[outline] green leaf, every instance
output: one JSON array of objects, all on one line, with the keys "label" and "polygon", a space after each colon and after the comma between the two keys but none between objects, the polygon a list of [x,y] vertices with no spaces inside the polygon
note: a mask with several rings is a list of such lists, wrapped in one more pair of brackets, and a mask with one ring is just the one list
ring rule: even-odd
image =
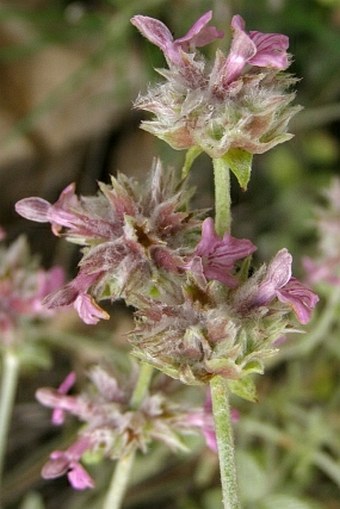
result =
[{"label": "green leaf", "polygon": [[228,380],[228,386],[231,392],[236,395],[248,401],[253,402],[258,402],[256,387],[254,381],[250,377],[246,377],[241,379],[235,380]]},{"label": "green leaf", "polygon": [[237,149],[230,149],[222,158],[229,166],[232,171],[236,177],[242,189],[246,191],[250,178],[251,174],[252,162],[252,154],[242,149],[235,148]]},{"label": "green leaf", "polygon": [[294,496],[283,494],[276,494],[278,495],[273,495],[267,498],[263,504],[261,504],[261,509],[273,509],[271,508],[280,509],[321,509],[320,505],[313,502],[305,499],[301,499]]},{"label": "green leaf", "polygon": [[202,149],[199,146],[195,146],[191,148],[186,152],[184,164],[182,170],[182,177],[183,179],[187,177],[188,175],[192,165],[196,158],[202,153]]},{"label": "green leaf", "polygon": [[239,484],[240,492],[244,501],[250,504],[254,504],[263,499],[267,496],[270,489],[270,485],[267,473],[256,457],[248,452],[242,450],[238,450],[236,455],[237,461],[237,467],[240,474],[239,479]]}]

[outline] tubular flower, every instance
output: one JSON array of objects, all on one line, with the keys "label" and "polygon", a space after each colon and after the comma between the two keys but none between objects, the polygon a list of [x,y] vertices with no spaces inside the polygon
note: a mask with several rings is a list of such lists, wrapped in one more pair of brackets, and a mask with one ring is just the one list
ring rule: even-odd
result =
[{"label": "tubular flower", "polygon": [[167,273],[178,274],[184,264],[184,257],[198,234],[199,222],[192,213],[186,212],[186,206],[190,193],[176,179],[174,172],[166,171],[158,160],[153,167],[149,186],[146,190],[132,180],[122,175],[112,179],[112,185],[99,184],[100,190],[96,197],[76,197],[74,184],[67,187],[55,204],[51,204],[45,200],[36,197],[23,199],[16,204],[16,211],[26,218],[40,222],[50,222],[54,233],[83,247],[83,257],[79,264],[79,271],[76,277],[59,291],[46,298],[46,305],[50,308],[73,305],[84,322],[90,324],[95,324],[101,319],[106,319],[110,316],[97,304],[98,300],[108,298],[112,300],[123,297],[131,304],[137,292],[148,292],[158,277],[166,277]]},{"label": "tubular flower", "polygon": [[249,310],[270,304],[276,298],[282,303],[286,304],[292,308],[298,320],[301,324],[305,324],[309,322],[313,310],[319,299],[317,295],[312,290],[292,276],[291,268],[292,262],[292,257],[287,249],[282,249],[276,255],[266,269],[263,267],[246,283],[245,288],[241,288],[236,300],[241,308]]},{"label": "tubular flower", "polygon": [[229,54],[225,61],[224,67],[222,72],[223,84],[227,86],[240,77],[246,65],[283,70],[289,66],[289,60],[287,52],[289,45],[289,40],[287,36],[281,34],[269,33],[262,33],[257,31],[245,32],[245,23],[241,16],[237,15],[232,17],[231,25],[233,32],[233,37]]},{"label": "tubular flower", "polygon": [[41,474],[44,479],[53,479],[61,476],[67,474],[68,479],[73,488],[77,490],[82,490],[94,487],[94,482],[88,473],[84,468],[79,461],[83,454],[90,449],[91,445],[89,440],[85,437],[80,439],[69,447],[66,451],[61,451],[57,450],[51,453],[49,460],[43,467]]},{"label": "tubular flower", "polygon": [[182,54],[191,50],[194,51],[196,47],[201,47],[206,45],[218,38],[223,37],[223,32],[218,31],[214,26],[207,26],[212,17],[212,11],[208,11],[197,20],[187,33],[182,37],[174,40],[170,30],[160,21],[150,17],[138,15],[133,17],[131,21],[147,39],[161,49],[170,66],[171,65],[181,65],[182,59]]},{"label": "tubular flower", "polygon": [[212,218],[206,218],[202,225],[202,237],[194,252],[193,256],[186,267],[188,269],[199,274],[202,278],[202,274],[208,280],[217,280],[232,288],[238,285],[238,279],[232,274],[236,262],[252,254],[257,249],[250,240],[244,239],[238,239],[233,237],[227,233],[221,239],[216,233]]},{"label": "tubular flower", "polygon": [[[288,44],[288,37],[280,34],[267,34],[255,31],[246,32],[244,20],[238,15],[232,18],[231,24],[233,35],[229,54],[225,55],[218,50],[213,64],[209,66],[204,57],[194,47],[199,45],[192,44],[189,49],[181,43],[175,52],[172,43],[159,40],[159,32],[156,28],[160,22],[143,16],[135,16],[132,21],[145,37],[162,49],[169,65],[169,70],[158,71],[167,80],[149,89],[146,95],[141,95],[136,102],[136,108],[151,112],[155,116],[151,119],[142,123],[142,128],[167,142],[175,149],[184,149],[195,148],[204,151],[214,158],[219,158],[227,154],[230,150],[241,149],[250,154],[262,153],[292,137],[287,131],[287,126],[290,119],[300,108],[290,106],[295,94],[287,91],[297,80],[283,72],[289,65]],[[171,41],[168,29],[161,22],[164,32],[169,34],[165,41]],[[203,16],[197,23],[201,28]]]},{"label": "tubular flower", "polygon": [[0,246],[0,294],[1,298],[0,307],[0,328],[2,340],[6,345],[11,344],[16,341],[19,336],[16,332],[22,326],[24,322],[32,321],[38,318],[44,319],[51,316],[51,312],[43,305],[43,301],[47,294],[61,287],[64,281],[64,275],[63,270],[59,267],[54,267],[46,271],[42,269],[39,265],[38,259],[30,254],[29,247],[25,237],[19,237],[15,242],[8,247]]},{"label": "tubular flower", "polygon": [[[105,370],[96,365],[89,373],[91,383],[88,392],[73,396],[66,395],[62,389],[55,390],[51,388],[42,388],[37,391],[36,396],[39,402],[57,412],[68,413],[77,417],[82,423],[78,436],[75,442],[64,451],[56,451],[52,452],[49,459],[42,469],[42,476],[46,479],[56,478],[66,474],[72,486],[80,490],[94,487],[94,482],[80,462],[86,462],[86,458],[98,459],[105,457],[112,459],[117,459],[133,450],[139,450],[146,452],[150,443],[154,440],[161,441],[174,450],[187,450],[180,435],[196,432],[197,424],[191,423],[188,412],[178,405],[168,401],[162,393],[156,392],[146,397],[138,410],[131,410],[130,402],[135,380],[135,369],[130,380],[125,376],[124,384]],[[66,379],[66,386],[71,381]]]}]

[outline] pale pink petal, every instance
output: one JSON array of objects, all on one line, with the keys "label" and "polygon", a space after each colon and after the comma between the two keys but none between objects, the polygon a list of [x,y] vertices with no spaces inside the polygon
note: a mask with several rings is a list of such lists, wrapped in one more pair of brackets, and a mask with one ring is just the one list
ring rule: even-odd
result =
[{"label": "pale pink petal", "polygon": [[144,37],[157,46],[162,50],[165,56],[172,60],[172,58],[177,58],[177,52],[173,48],[173,37],[170,31],[165,24],[158,20],[147,16],[137,15],[131,18],[131,22],[141,33]]},{"label": "pale pink petal", "polygon": [[137,15],[132,18],[131,22],[142,34],[146,38],[161,49],[169,63],[180,64],[181,60],[181,51],[187,51],[192,48],[205,46],[214,40],[223,36],[223,32],[219,31],[213,26],[210,27],[206,26],[212,18],[212,11],[208,11],[198,19],[184,36],[175,40],[170,31],[161,21],[147,16]]},{"label": "pale pink petal", "polygon": [[94,487],[94,481],[88,473],[80,464],[81,463],[73,462],[70,465],[70,469],[67,475],[69,481],[73,488],[77,490],[82,490]]},{"label": "pale pink petal", "polygon": [[287,249],[284,248],[278,252],[269,265],[265,277],[259,286],[256,293],[252,298],[252,305],[257,306],[267,305],[276,295],[277,290],[278,290],[288,283],[291,277],[292,256],[290,254]]},{"label": "pale pink petal", "polygon": [[222,31],[218,31],[214,26],[208,27],[206,26],[212,18],[212,11],[210,10],[201,16],[194,24],[184,36],[175,40],[174,43],[181,46],[183,50],[187,49],[191,46],[197,47],[201,47],[206,45],[218,38],[220,38],[224,35]]},{"label": "pale pink petal", "polygon": [[41,198],[37,197],[30,197],[18,201],[15,205],[15,209],[18,214],[27,219],[42,223],[49,222],[48,214],[51,207],[51,204],[47,201]]},{"label": "pale pink petal", "polygon": [[280,69],[286,69],[289,65],[289,60],[287,52],[289,45],[289,39],[286,35],[274,33],[263,33],[255,31],[249,32],[249,36],[256,46],[256,54],[248,60],[248,63],[255,66]]},{"label": "pale pink petal", "polygon": [[241,74],[245,65],[256,53],[256,45],[247,34],[244,30],[244,22],[241,16],[237,15],[232,18],[231,25],[234,31],[230,51],[226,60],[226,63],[223,71],[225,75],[224,84],[228,84],[237,79]]},{"label": "pale pink petal", "polygon": [[256,31],[250,31],[248,34],[245,30],[245,22],[241,16],[236,15],[232,17],[231,25],[233,32],[233,37],[229,54],[222,70],[224,85],[228,85],[232,82],[239,78],[246,64],[260,67],[273,68],[280,70],[285,69],[289,66],[289,58],[287,52],[289,45],[289,38],[283,34],[269,33],[263,33]]},{"label": "pale pink petal", "polygon": [[[63,395],[67,394],[74,384],[76,379],[76,373],[72,371],[72,372],[69,373],[65,379],[58,388],[57,391],[59,394],[63,394]],[[65,412],[63,409],[59,408],[55,408],[52,413],[52,415],[51,420],[54,425],[60,425],[64,423],[65,417]]]},{"label": "pale pink petal", "polygon": [[53,479],[59,477],[63,475],[68,471],[69,465],[69,460],[66,454],[62,451],[54,451],[50,456],[50,458],[46,464],[42,468],[41,474],[44,479]]},{"label": "pale pink petal", "polygon": [[86,294],[79,294],[74,303],[74,307],[78,313],[80,317],[86,324],[93,325],[98,323],[101,318],[107,320],[110,318],[109,314],[100,307],[90,295]]}]

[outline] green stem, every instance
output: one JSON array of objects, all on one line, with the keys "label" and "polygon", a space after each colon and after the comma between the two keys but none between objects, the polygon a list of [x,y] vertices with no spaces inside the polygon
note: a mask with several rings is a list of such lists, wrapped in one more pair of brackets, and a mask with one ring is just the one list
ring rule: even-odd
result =
[{"label": "green stem", "polygon": [[153,368],[150,364],[142,363],[140,369],[139,376],[131,398],[130,405],[131,409],[135,410],[139,408],[148,391],[152,376],[153,372]]},{"label": "green stem", "polygon": [[217,234],[222,235],[226,232],[230,232],[231,226],[231,214],[230,209],[231,209],[230,186],[230,171],[224,159],[213,159],[215,194],[215,227]]},{"label": "green stem", "polygon": [[182,179],[185,179],[188,175],[190,171],[192,165],[196,158],[202,153],[202,149],[198,147],[194,146],[188,150],[185,156],[185,159],[184,164],[182,170]]},{"label": "green stem", "polygon": [[[227,381],[222,377],[217,375],[211,379],[210,385],[213,411],[219,459],[223,501],[224,509],[240,509],[240,503],[238,497],[238,492],[234,445],[230,411],[229,407]],[[222,235],[226,232],[230,232],[231,226],[230,172],[226,161],[222,159],[213,159],[215,194],[215,228],[218,235]]]},{"label": "green stem", "polygon": [[118,460],[110,486],[104,502],[103,509],[120,509],[128,484],[130,477],[131,472],[135,457],[135,450],[132,451]]},{"label": "green stem", "polygon": [[228,397],[227,381],[222,377],[217,375],[211,380],[210,385],[216,436],[218,449],[223,500],[223,505],[224,509],[240,509],[241,507],[238,496],[238,490],[234,448],[233,433],[231,422],[231,418]]},{"label": "green stem", "polygon": [[[103,509],[120,509],[127,489],[136,453],[135,449],[132,449],[131,451],[117,461],[111,483],[104,502]],[[151,365],[143,363],[140,367],[139,376],[130,401],[130,406],[131,410],[137,410],[141,405],[148,392],[153,372],[153,369]]]},{"label": "green stem", "polygon": [[12,351],[8,350],[4,352],[3,359],[2,382],[1,387],[0,410],[0,492],[1,494],[1,489],[7,440],[15,396],[17,386],[20,362],[17,355],[15,355]]}]

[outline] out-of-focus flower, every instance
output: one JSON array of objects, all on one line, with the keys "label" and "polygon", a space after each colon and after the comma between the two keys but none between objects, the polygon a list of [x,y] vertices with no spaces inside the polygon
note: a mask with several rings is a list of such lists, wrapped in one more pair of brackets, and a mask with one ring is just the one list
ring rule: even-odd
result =
[{"label": "out-of-focus flower", "polygon": [[158,160],[153,166],[150,181],[145,188],[121,174],[117,179],[112,177],[112,185],[99,184],[100,190],[96,197],[77,197],[73,184],[67,187],[54,205],[38,197],[23,199],[16,204],[16,211],[26,218],[41,222],[50,222],[54,233],[83,246],[83,257],[79,265],[79,271],[76,277],[59,291],[46,298],[46,305],[51,308],[73,305],[84,322],[88,324],[95,324],[100,319],[108,319],[108,314],[95,302],[104,299],[125,298],[129,304],[134,304],[134,296],[138,293],[148,292],[158,277],[170,277],[169,273],[176,275],[181,271],[184,264],[184,256],[189,252],[198,232],[199,222],[195,215],[185,210],[190,193],[178,180],[173,171],[165,170]]},{"label": "out-of-focus flower", "polygon": [[327,189],[324,194],[326,202],[323,207],[319,206],[316,212],[315,224],[319,238],[317,254],[314,258],[304,257],[303,262],[309,284],[313,285],[321,283],[325,283],[335,287],[340,285],[340,178],[334,178]]},{"label": "out-of-focus flower", "polygon": [[86,437],[82,437],[68,448],[67,450],[63,451],[56,450],[51,453],[49,460],[44,466],[42,470],[42,477],[45,479],[53,479],[61,476],[67,474],[68,479],[73,488],[77,490],[82,490],[94,487],[94,482],[88,473],[80,463],[79,461],[81,457],[91,446],[89,439]]},{"label": "out-of-focus flower", "polygon": [[[211,399],[210,390],[208,390],[206,399],[204,404],[202,408],[193,410],[194,411],[189,412],[187,419],[189,424],[195,426],[200,429],[205,439],[207,446],[214,452],[218,452],[214,421],[212,410],[212,403]],[[234,424],[239,420],[239,412],[235,409],[231,409],[231,419]]]},{"label": "out-of-focus flower", "polygon": [[[290,105],[295,95],[288,90],[296,81],[292,76],[283,72],[288,66],[290,62],[287,52],[289,42],[287,36],[271,33],[267,34],[255,31],[246,32],[244,20],[238,15],[232,18],[233,37],[229,54],[225,55],[218,49],[213,65],[208,65],[204,57],[194,48],[199,44],[193,44],[190,53],[186,52],[187,48],[181,43],[180,49],[173,45],[171,33],[161,22],[140,16],[136,16],[131,20],[149,40],[160,47],[167,57],[169,69],[158,71],[165,77],[166,81],[149,89],[146,95],[140,95],[136,102],[136,108],[151,112],[153,119],[142,122],[142,128],[167,142],[175,149],[188,149],[193,148],[206,152],[213,158],[220,158],[228,154],[234,158],[233,150],[242,150],[251,155],[265,152],[277,144],[286,141],[293,136],[287,132],[288,121],[301,108]],[[201,22],[204,16],[195,24],[199,30],[205,25]],[[187,36],[191,41],[191,31],[182,39],[187,43]],[[213,32],[211,39],[216,38],[217,33]],[[156,30],[156,26],[162,26],[162,30]],[[205,43],[210,39],[204,38]]]},{"label": "out-of-focus flower", "polygon": [[25,321],[32,321],[38,318],[45,319],[53,313],[43,305],[43,301],[47,294],[61,287],[64,282],[64,275],[63,270],[59,267],[54,267],[47,271],[41,268],[37,258],[31,255],[28,244],[25,237],[19,237],[15,242],[8,247],[4,246],[0,246],[0,295],[1,299],[0,308],[0,322],[1,338],[6,346],[16,341],[19,336],[16,332],[22,327]]},{"label": "out-of-focus flower", "polygon": [[[67,394],[74,384],[76,380],[76,376],[75,372],[70,372],[65,379],[60,385],[56,391],[60,394]],[[53,424],[56,425],[62,425],[64,422],[65,414],[64,410],[60,409],[55,409],[52,414],[52,418],[51,419]]]},{"label": "out-of-focus flower", "polygon": [[245,239],[236,239],[226,232],[222,238],[216,234],[213,218],[206,218],[202,225],[202,237],[196,248],[192,257],[187,264],[186,268],[195,272],[200,276],[204,275],[207,280],[217,280],[232,288],[238,285],[238,280],[233,274],[236,262],[250,255],[256,250],[256,246],[249,240]]},{"label": "out-of-focus flower", "polygon": [[42,476],[47,479],[55,478],[66,474],[72,486],[76,489],[84,489],[93,487],[94,482],[79,461],[86,461],[86,456],[99,460],[103,457],[116,459],[134,450],[146,451],[152,440],[160,441],[173,450],[187,450],[181,435],[195,432],[199,425],[190,422],[190,415],[195,409],[188,411],[177,404],[171,402],[159,391],[146,396],[139,409],[134,410],[130,407],[130,403],[136,375],[134,370],[131,378],[124,377],[124,384],[105,370],[97,366],[90,371],[91,387],[80,395],[70,396],[65,393],[73,380],[71,373],[57,390],[50,388],[42,388],[37,391],[36,396],[40,403],[53,409],[53,413],[69,413],[77,417],[82,423],[76,442],[64,451],[54,451],[42,470]]}]

